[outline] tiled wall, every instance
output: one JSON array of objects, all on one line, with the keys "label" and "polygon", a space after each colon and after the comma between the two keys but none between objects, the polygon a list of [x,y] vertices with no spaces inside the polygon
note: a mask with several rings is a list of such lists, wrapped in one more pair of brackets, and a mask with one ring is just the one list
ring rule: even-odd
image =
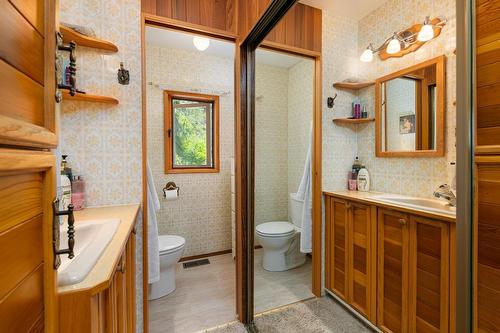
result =
[{"label": "tiled wall", "polygon": [[255,85],[256,92],[255,149],[255,224],[272,221],[287,220],[288,216],[288,127],[288,100],[288,73],[287,69],[257,63]]},{"label": "tiled wall", "polygon": [[[385,61],[380,61],[376,55],[373,62],[366,64],[360,63],[360,76],[364,79],[375,79],[390,73],[441,55],[446,55],[446,94],[445,157],[439,158],[376,158],[374,150],[374,124],[360,126],[358,138],[358,149],[360,157],[371,173],[372,179],[372,189],[385,192],[431,197],[434,189],[441,183],[452,183],[455,173],[455,168],[449,164],[456,160],[455,134],[456,118],[456,108],[454,104],[456,97],[456,58],[453,52],[456,47],[456,32],[455,1],[449,0],[428,0],[398,1],[392,0],[360,20],[358,30],[358,56],[370,42],[378,45],[393,32],[423,21],[426,15],[446,17],[448,21],[440,36],[424,45],[417,51],[400,58],[392,58]],[[370,111],[373,116],[374,100],[374,88],[363,89],[360,95],[362,100],[367,102]]]},{"label": "tiled wall", "polygon": [[[147,81],[160,84],[160,87],[147,85],[147,94],[148,156],[161,206],[160,210],[157,214],[159,233],[179,235],[186,239],[184,257],[231,249],[231,158],[234,153],[234,59],[218,57],[204,53],[158,47],[148,45],[146,52]],[[219,115],[220,119],[219,137],[220,141],[220,173],[180,174],[165,174],[164,161],[164,105],[163,90],[173,90],[187,92],[195,92],[220,95]],[[162,189],[168,181],[174,181],[180,188],[180,197],[174,201],[166,201],[162,196]]]},{"label": "tiled wall", "polygon": [[[63,101],[61,107],[61,127],[60,151],[68,155],[74,173],[83,175],[86,181],[87,206],[92,206],[137,203],[141,201],[142,194],[141,181],[141,95],[140,0],[60,0],[60,21],[91,27],[99,37],[114,42],[118,47],[120,52],[112,54],[105,53],[82,47],[77,49],[77,88],[93,93],[116,97],[121,103],[117,106],[109,106],[100,104]],[[137,233],[137,248],[137,332],[142,332],[142,243],[141,234]],[[124,62],[126,68],[130,70],[131,79],[130,84],[125,86],[118,84],[116,74],[120,61]]]},{"label": "tiled wall", "polygon": [[296,192],[303,174],[308,145],[311,139],[311,131],[313,109],[314,67],[314,61],[309,59],[305,59],[300,62],[289,69],[288,92],[288,192],[292,193]]}]

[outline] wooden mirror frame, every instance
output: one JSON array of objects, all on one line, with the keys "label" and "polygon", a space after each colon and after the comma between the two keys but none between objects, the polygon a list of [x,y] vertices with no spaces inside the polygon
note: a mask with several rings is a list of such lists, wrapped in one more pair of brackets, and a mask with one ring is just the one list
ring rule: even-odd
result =
[{"label": "wooden mirror frame", "polygon": [[[445,110],[446,104],[445,102],[446,90],[445,55],[440,56],[401,70],[400,70],[377,79],[375,82],[375,107],[376,139],[375,141],[376,157],[439,157],[444,156],[445,136]],[[380,96],[382,84],[383,83],[414,71],[427,67],[432,65],[436,65],[436,146],[434,150],[395,151],[386,151],[382,150],[382,128],[383,124],[382,119],[382,102]]]}]

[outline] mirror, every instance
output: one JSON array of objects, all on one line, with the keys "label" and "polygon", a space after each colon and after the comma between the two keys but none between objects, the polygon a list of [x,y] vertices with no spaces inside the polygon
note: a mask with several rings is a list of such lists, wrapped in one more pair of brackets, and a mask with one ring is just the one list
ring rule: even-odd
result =
[{"label": "mirror", "polygon": [[444,156],[444,106],[445,80],[444,55],[425,62],[388,75],[376,80],[376,124],[377,128],[376,137],[376,157]]}]

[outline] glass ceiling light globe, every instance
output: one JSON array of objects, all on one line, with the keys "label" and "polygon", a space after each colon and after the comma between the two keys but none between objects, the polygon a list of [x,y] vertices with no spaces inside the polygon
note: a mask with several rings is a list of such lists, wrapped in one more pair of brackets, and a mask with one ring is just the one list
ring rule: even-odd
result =
[{"label": "glass ceiling light globe", "polygon": [[401,49],[401,44],[399,40],[396,38],[392,38],[394,39],[391,39],[386,49],[386,52],[389,54],[393,54],[398,53]]},{"label": "glass ceiling light globe", "polygon": [[367,48],[362,54],[360,57],[360,60],[363,62],[371,62],[373,59],[373,51],[369,48]]},{"label": "glass ceiling light globe", "polygon": [[197,50],[202,51],[206,50],[209,47],[210,43],[209,39],[204,37],[195,36],[194,38],[193,36],[193,43]]},{"label": "glass ceiling light globe", "polygon": [[434,30],[432,25],[430,24],[424,24],[420,30],[417,37],[417,40],[421,42],[425,42],[430,40],[434,38]]}]

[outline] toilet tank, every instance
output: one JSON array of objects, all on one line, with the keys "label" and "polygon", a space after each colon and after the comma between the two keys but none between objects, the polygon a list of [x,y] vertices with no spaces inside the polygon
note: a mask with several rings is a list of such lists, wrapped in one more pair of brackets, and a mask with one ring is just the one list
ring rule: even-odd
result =
[{"label": "toilet tank", "polygon": [[289,196],[289,219],[290,217],[292,223],[298,227],[302,227],[302,220],[303,202],[305,201],[296,198],[296,193],[290,193]]}]

